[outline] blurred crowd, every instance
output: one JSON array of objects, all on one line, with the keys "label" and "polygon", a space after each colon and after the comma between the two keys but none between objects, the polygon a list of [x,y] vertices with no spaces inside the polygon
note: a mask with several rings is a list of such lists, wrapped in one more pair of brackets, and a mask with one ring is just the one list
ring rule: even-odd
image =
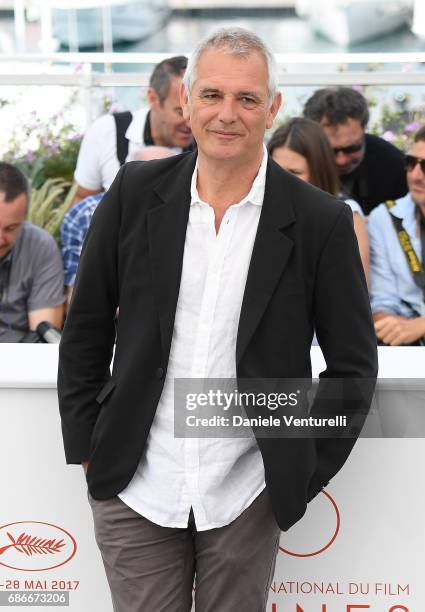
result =
[{"label": "blurred crowd", "polygon": [[[270,158],[285,170],[344,201],[351,209],[365,276],[368,283],[378,343],[386,345],[423,345],[425,338],[425,174],[425,126],[417,131],[412,147],[406,154],[382,138],[367,132],[369,113],[367,102],[361,93],[350,87],[318,89],[305,103],[302,117],[294,117],[275,131],[266,142]],[[190,128],[183,116],[179,94],[187,59],[180,55],[163,61],[153,69],[147,94],[147,106],[136,111],[103,115],[90,126],[82,141],[74,176],[77,185],[76,200],[63,219],[61,230],[61,251],[52,237],[44,230],[25,220],[30,198],[28,181],[19,169],[0,161],[0,342],[36,342],[42,340],[45,327],[61,330],[76,278],[80,255],[93,213],[113,181],[121,165],[131,161],[146,161],[197,150]],[[286,205],[283,192],[282,206]],[[136,199],[144,194],[134,194]]]}]

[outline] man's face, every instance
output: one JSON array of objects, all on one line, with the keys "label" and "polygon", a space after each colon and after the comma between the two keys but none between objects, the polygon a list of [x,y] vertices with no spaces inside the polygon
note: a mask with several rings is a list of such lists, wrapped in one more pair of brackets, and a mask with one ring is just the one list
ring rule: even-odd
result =
[{"label": "man's face", "polygon": [[21,194],[12,201],[5,203],[5,193],[0,191],[0,258],[3,258],[12,248],[17,238],[26,214],[27,198],[26,194]]},{"label": "man's face", "polygon": [[200,153],[207,158],[214,160],[230,160],[243,162],[258,157],[261,153],[265,129],[271,127],[281,103],[281,95],[277,94],[270,107],[268,97],[268,74],[266,62],[259,53],[253,52],[247,57],[240,57],[214,49],[204,51],[199,60],[190,98],[182,86],[182,104],[184,115],[189,121]]},{"label": "man's face", "polygon": [[[411,170],[407,169],[407,182],[411,196],[415,203],[420,206],[425,206],[425,174],[421,169],[420,164],[417,163]],[[425,159],[425,141],[419,141],[413,145],[409,151],[409,155],[417,157],[421,159]]]},{"label": "man's face", "polygon": [[182,81],[182,77],[171,77],[169,93],[161,103],[155,91],[151,89],[148,94],[151,111],[156,113],[158,120],[159,141],[154,144],[169,147],[179,147],[184,148],[189,146],[192,141],[192,135],[191,130],[187,122],[183,116],[179,95],[180,87]]},{"label": "man's face", "polygon": [[[340,175],[345,175],[351,173],[362,161],[364,154],[364,129],[359,120],[349,118],[343,123],[339,123],[335,125],[330,125],[327,121],[326,117],[323,117],[320,123],[324,130],[330,144],[334,151],[336,164]],[[348,147],[358,148],[358,150],[350,152],[349,150],[343,151]]]}]

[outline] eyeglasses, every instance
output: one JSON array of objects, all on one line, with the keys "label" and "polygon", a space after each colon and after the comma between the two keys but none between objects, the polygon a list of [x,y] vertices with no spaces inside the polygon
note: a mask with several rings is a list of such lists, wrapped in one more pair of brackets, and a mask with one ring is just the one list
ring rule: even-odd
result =
[{"label": "eyeglasses", "polygon": [[413,171],[418,163],[419,163],[422,173],[425,174],[425,159],[420,158],[412,155],[406,155],[405,158],[405,166],[407,171],[409,172]]},{"label": "eyeglasses", "polygon": [[347,155],[358,152],[363,148],[364,144],[362,141],[361,143],[357,144],[350,145],[345,147],[333,147],[333,151],[335,156],[340,152],[341,152]]}]

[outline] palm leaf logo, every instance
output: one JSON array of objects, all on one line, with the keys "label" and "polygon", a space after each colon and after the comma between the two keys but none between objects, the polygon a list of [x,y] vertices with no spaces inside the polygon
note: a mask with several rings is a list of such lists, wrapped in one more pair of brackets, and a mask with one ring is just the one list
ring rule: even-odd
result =
[{"label": "palm leaf logo", "polygon": [[9,532],[6,532],[11,542],[11,543],[0,548],[0,556],[7,550],[13,548],[19,552],[28,556],[32,556],[34,554],[54,554],[61,551],[62,548],[65,544],[64,540],[51,539],[41,538],[29,535],[24,532],[20,534],[16,540]]}]

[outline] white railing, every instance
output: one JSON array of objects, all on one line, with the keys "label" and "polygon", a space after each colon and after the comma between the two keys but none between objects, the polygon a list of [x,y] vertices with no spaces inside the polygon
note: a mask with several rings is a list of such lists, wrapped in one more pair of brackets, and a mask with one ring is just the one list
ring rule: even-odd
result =
[{"label": "white railing", "polygon": [[[34,54],[0,55],[0,84],[9,85],[51,85],[108,87],[113,86],[144,86],[148,84],[150,70],[143,70],[139,72],[117,73],[112,72],[112,64],[130,64],[149,65],[156,64],[171,55],[164,53],[59,53],[49,55]],[[416,64],[425,64],[425,53],[338,53],[276,54],[279,70],[279,80],[281,85],[328,85],[351,84],[378,85],[425,85],[425,71],[402,70],[380,71],[370,69],[358,71],[344,71],[344,67],[361,64],[371,66],[398,64],[402,66],[412,66]],[[16,66],[37,65],[41,68],[39,75],[31,71],[20,70],[8,75],[1,67],[7,64]],[[296,72],[292,70],[299,65],[331,66],[331,70],[321,71],[308,71]],[[72,74],[63,74],[59,69],[54,73],[54,67],[63,64],[70,66],[79,65],[81,69]],[[92,64],[104,64],[104,72],[93,71]],[[48,73],[41,71],[48,68]]]},{"label": "white railing", "polygon": [[[33,54],[0,55],[0,86],[36,86],[57,85],[78,88],[83,92],[83,99],[87,117],[91,117],[91,93],[93,88],[112,87],[147,87],[151,66],[170,56],[166,53],[58,53],[49,55]],[[425,86],[425,70],[412,70],[413,65],[425,65],[425,52],[414,53],[339,53],[275,54],[279,67],[279,86],[292,86],[371,85],[404,86]],[[139,72],[112,73],[113,64],[138,64],[142,67]],[[347,66],[358,65],[375,66],[383,64],[386,70],[346,70]],[[104,65],[103,72],[93,71],[93,64]],[[312,70],[296,70],[301,65],[305,67],[311,65],[316,67]],[[387,70],[391,64],[397,65],[395,69]],[[14,68],[13,73],[9,73],[11,64]],[[324,70],[317,70],[319,64]],[[65,74],[62,66],[67,66]],[[70,73],[70,68],[76,71]]]},{"label": "white railing", "polygon": [[[305,64],[367,64],[388,63],[403,64],[425,63],[425,52],[407,52],[395,53],[275,53],[278,63]],[[80,63],[93,63],[122,64],[142,63],[146,64],[157,63],[170,56],[170,53],[118,53],[83,52],[77,53],[29,54],[0,54],[0,62],[13,62],[17,61],[28,62]],[[189,56],[189,52],[181,54]]]},{"label": "white railing", "polygon": [[[128,87],[147,86],[149,81],[149,73],[98,73],[56,74],[52,73],[46,74],[24,74],[0,74],[0,85],[17,85],[22,86],[29,85],[33,86],[40,85],[60,85],[74,87]],[[280,72],[279,77],[279,85],[284,86],[346,85],[425,85],[425,73],[408,73],[386,72],[381,73],[361,72],[309,73],[290,73]]]}]

